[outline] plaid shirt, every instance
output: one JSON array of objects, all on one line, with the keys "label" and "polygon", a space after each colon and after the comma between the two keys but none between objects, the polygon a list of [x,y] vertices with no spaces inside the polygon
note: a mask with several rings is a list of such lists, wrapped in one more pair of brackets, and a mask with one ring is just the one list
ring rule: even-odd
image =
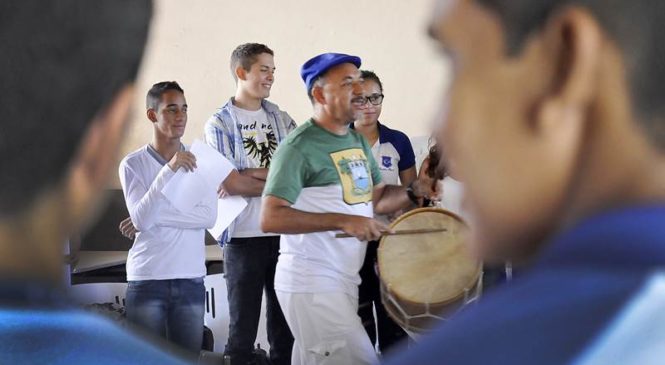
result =
[{"label": "plaid shirt", "polygon": [[[204,128],[206,143],[220,152],[235,166],[239,172],[249,167],[248,158],[244,149],[241,131],[238,126],[238,118],[232,107],[233,97],[227,103],[216,111],[207,121]],[[286,138],[287,134],[296,128],[296,123],[285,111],[281,111],[277,105],[263,99],[262,107],[266,112],[277,142],[280,143]],[[220,242],[222,244],[229,241],[234,227],[233,222],[224,233]]]}]

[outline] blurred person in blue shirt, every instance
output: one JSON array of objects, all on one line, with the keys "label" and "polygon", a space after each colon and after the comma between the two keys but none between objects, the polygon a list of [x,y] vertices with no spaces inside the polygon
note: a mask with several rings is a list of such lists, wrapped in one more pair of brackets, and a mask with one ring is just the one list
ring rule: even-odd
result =
[{"label": "blurred person in blue shirt", "polygon": [[0,3],[0,84],[2,117],[0,139],[0,253],[0,364],[183,364],[196,359],[185,359],[156,343],[130,332],[107,319],[85,312],[68,302],[60,282],[63,263],[63,241],[74,232],[78,232],[95,216],[111,171],[116,167],[118,150],[128,126],[128,112],[133,96],[133,86],[143,53],[152,12],[152,2],[139,0],[108,0],[90,1],[62,0],[49,2],[8,0]]},{"label": "blurred person in blue shirt", "polygon": [[591,0],[437,0],[429,32],[454,73],[446,98],[439,139],[446,157],[454,161],[453,172],[465,185],[465,207],[472,231],[472,250],[489,263],[513,260],[526,268],[509,286],[495,290],[439,328],[410,350],[390,359],[389,364],[640,364],[663,363],[665,337],[665,275],[665,203],[665,43],[660,39],[665,27],[665,2],[653,0],[615,1]]}]

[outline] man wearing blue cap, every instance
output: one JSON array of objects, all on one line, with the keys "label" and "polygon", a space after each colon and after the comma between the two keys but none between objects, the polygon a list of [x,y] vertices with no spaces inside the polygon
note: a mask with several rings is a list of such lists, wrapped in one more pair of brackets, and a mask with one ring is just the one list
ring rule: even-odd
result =
[{"label": "man wearing blue cap", "polygon": [[[333,52],[313,57],[302,66],[301,73],[314,109],[314,116],[291,133],[279,147],[274,157],[264,192],[261,219],[261,226],[264,231],[282,233],[279,259],[275,279],[275,287],[280,304],[295,339],[291,364],[367,364],[377,362],[377,356],[357,314],[359,274],[366,250],[366,241],[378,239],[389,227],[373,219],[373,212],[386,213],[413,205],[419,198],[430,194],[431,181],[416,181],[407,188],[384,184],[365,137],[348,128],[364,105],[359,67],[362,61],[357,57]],[[352,237],[343,239],[335,238],[335,231],[343,231]]]}]

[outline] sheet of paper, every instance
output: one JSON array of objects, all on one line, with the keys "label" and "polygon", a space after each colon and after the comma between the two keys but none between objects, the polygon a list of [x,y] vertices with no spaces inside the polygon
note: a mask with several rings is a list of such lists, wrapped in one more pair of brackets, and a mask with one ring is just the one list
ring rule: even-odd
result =
[{"label": "sheet of paper", "polygon": [[234,168],[233,164],[217,151],[200,140],[195,140],[190,149],[190,150],[196,157],[197,168],[192,172],[187,172],[181,168],[175,174],[162,190],[165,197],[181,212],[188,212],[197,204],[201,201],[209,189],[217,190],[220,184]]},{"label": "sheet of paper", "polygon": [[215,239],[220,240],[224,231],[245,208],[248,204],[246,200],[239,196],[228,196],[222,199],[218,199],[217,212],[217,220],[213,228],[209,229],[208,230]]},{"label": "sheet of paper", "polygon": [[219,185],[230,173],[235,167],[232,163],[216,150],[200,140],[195,140],[191,146],[190,151],[196,156],[197,170],[202,170],[199,172],[208,184],[215,187],[216,190]]}]

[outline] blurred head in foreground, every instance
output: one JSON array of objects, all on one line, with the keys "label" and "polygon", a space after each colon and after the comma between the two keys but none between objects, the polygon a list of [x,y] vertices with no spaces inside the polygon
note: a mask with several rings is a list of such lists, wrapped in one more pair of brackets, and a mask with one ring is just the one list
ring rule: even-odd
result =
[{"label": "blurred head in foreground", "polygon": [[473,248],[487,260],[528,259],[554,234],[587,217],[599,212],[645,202],[662,201],[665,196],[665,104],[661,100],[665,92],[665,44],[659,38],[665,28],[665,3],[659,1],[553,0],[440,0],[429,31],[453,70],[454,78],[445,96],[446,112],[441,122],[440,140],[444,156],[454,161],[451,172],[466,185],[466,203],[475,237]]},{"label": "blurred head in foreground", "polygon": [[62,244],[69,234],[80,229],[94,214],[111,170],[116,166],[117,153],[127,126],[127,116],[133,93],[133,85],[144,49],[152,10],[151,1],[121,0],[84,1],[64,0],[55,2],[21,1],[3,1],[0,8],[0,66],[4,71],[0,77],[2,128],[0,135],[0,187],[0,273],[5,278],[20,278],[31,277],[38,280],[58,281],[62,266]]}]

